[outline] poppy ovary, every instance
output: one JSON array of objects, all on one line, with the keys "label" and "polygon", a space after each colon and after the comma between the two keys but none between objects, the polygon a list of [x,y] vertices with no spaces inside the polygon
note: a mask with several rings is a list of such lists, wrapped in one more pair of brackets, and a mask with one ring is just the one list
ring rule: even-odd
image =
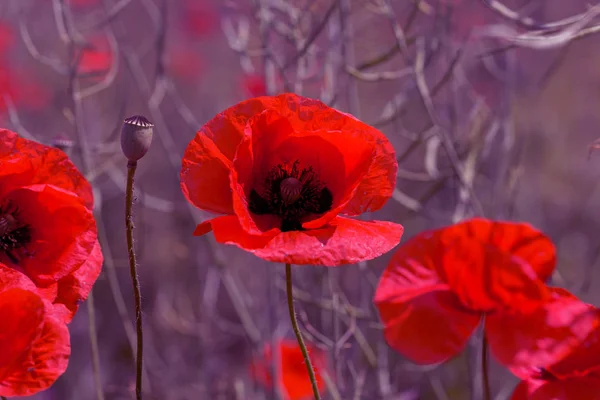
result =
[{"label": "poppy ovary", "polygon": [[290,205],[296,202],[301,196],[302,190],[304,186],[301,181],[293,177],[289,177],[280,182],[280,191],[282,200],[285,205]]}]

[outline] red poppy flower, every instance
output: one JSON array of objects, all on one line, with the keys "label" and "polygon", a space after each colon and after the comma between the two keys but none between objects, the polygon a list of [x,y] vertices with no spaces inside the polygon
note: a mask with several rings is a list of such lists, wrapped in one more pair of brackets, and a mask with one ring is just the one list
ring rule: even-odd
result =
[{"label": "red poppy flower", "polygon": [[71,312],[63,312],[66,320],[70,320],[79,303],[86,298],[100,271],[102,258],[97,239],[97,231],[92,212],[93,200],[91,187],[62,151],[24,139],[7,130],[0,130],[0,262],[22,272],[30,278],[49,301],[62,305]]},{"label": "red poppy flower", "polygon": [[247,75],[243,77],[242,85],[244,89],[250,96],[255,97],[265,96],[267,93],[266,83],[264,77],[260,75]]},{"label": "red poppy flower", "polygon": [[593,324],[590,318],[577,324],[569,318],[578,313],[578,302],[572,303],[556,296],[542,281],[550,276],[555,264],[555,250],[551,240],[527,224],[473,219],[452,226],[419,234],[403,245],[394,256],[381,279],[374,299],[385,326],[385,336],[390,346],[415,362],[425,364],[442,362],[456,355],[463,349],[472,333],[485,316],[485,329],[491,350],[498,359],[518,374],[530,365],[543,365],[557,359],[577,341],[577,336],[590,330]]},{"label": "red poppy flower", "polygon": [[66,370],[70,354],[70,341],[68,329],[54,314],[52,304],[41,298],[34,284],[26,276],[0,263],[0,320],[2,324],[0,335],[0,396],[12,397],[32,395],[49,387]]},{"label": "red poppy flower", "polygon": [[0,113],[7,109],[4,99],[4,95],[8,95],[17,107],[25,107],[31,109],[39,109],[47,105],[51,96],[49,90],[36,80],[33,74],[29,72],[18,71],[2,66],[0,69]]},{"label": "red poppy flower", "polygon": [[0,56],[4,56],[4,54],[7,50],[14,42],[14,35],[12,29],[8,25],[0,23]]},{"label": "red poppy flower", "polygon": [[[250,367],[251,374],[257,382],[270,390],[273,386],[273,379],[271,372],[273,368],[278,368],[281,378],[280,387],[287,400],[300,400],[312,398],[313,393],[311,384],[301,350],[296,342],[291,340],[283,340],[278,343],[277,350],[279,354],[279,362],[274,366],[273,359],[272,348],[270,344],[265,345],[263,349],[263,357],[254,361]],[[315,370],[315,374],[319,391],[325,390],[325,384],[319,373],[327,368],[325,352],[313,346],[307,345],[312,364]]]},{"label": "red poppy flower", "polygon": [[402,225],[378,221],[362,221],[341,216],[354,216],[381,208],[391,195],[395,185],[397,165],[393,148],[382,133],[349,115],[328,107],[319,101],[305,98],[292,94],[283,94],[278,96],[254,98],[240,103],[217,115],[198,132],[185,151],[181,173],[181,187],[186,198],[198,208],[226,215],[199,224],[194,235],[201,235],[213,230],[217,242],[236,245],[268,261],[332,266],[372,259],[388,251],[399,243],[403,230]]},{"label": "red poppy flower", "polygon": [[[513,370],[517,375],[524,379],[517,387],[513,393],[512,400],[543,400],[547,399],[564,400],[600,400],[600,310],[580,301],[574,296],[562,289],[554,289],[555,304],[554,309],[555,318],[544,321],[530,321],[530,325],[539,324],[550,324],[554,321],[567,318],[560,323],[570,322],[574,325],[569,329],[563,329],[563,334],[570,340],[564,340],[560,349],[553,349],[554,353],[560,356],[546,361],[539,362],[531,366]],[[549,348],[549,343],[542,338],[533,337],[537,342],[537,348]],[[514,344],[522,338],[518,337],[512,340]],[[511,329],[509,324],[506,329]]]},{"label": "red poppy flower", "polygon": [[91,39],[89,43],[81,52],[78,62],[78,72],[80,73],[96,79],[102,79],[111,68],[114,61],[113,54],[106,36],[96,36]]},{"label": "red poppy flower", "polygon": [[217,26],[218,16],[215,9],[206,2],[188,1],[184,9],[184,25],[187,31],[191,36],[198,37],[204,37],[214,32]]}]

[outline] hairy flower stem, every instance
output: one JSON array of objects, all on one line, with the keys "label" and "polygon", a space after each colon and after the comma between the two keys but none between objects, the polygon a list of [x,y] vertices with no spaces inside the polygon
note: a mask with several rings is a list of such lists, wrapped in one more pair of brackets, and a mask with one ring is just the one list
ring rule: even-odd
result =
[{"label": "hairy flower stem", "polygon": [[291,264],[286,263],[286,287],[288,307],[292,326],[295,334],[305,362],[312,387],[315,400],[321,400],[314,370],[310,360],[309,355],[300,330],[299,328],[293,303],[292,280]]},{"label": "hairy flower stem", "polygon": [[136,258],[133,240],[133,233],[134,227],[132,214],[133,202],[134,177],[137,165],[137,161],[128,161],[127,168],[126,206],[125,217],[127,244],[130,268],[130,273],[132,281],[134,294],[137,337],[136,370],[136,400],[142,400],[142,384],[143,362],[143,333],[140,284],[137,269]]},{"label": "hairy flower stem", "polygon": [[483,391],[483,396],[484,400],[491,400],[491,393],[489,380],[488,367],[488,345],[487,338],[484,332],[482,340],[482,359],[481,357],[482,365],[482,369]]}]

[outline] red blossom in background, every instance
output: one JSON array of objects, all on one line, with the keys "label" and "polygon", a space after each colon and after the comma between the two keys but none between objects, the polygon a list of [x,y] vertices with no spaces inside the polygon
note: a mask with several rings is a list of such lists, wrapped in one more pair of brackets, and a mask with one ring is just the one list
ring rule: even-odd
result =
[{"label": "red blossom in background", "polygon": [[191,36],[197,38],[204,37],[213,33],[217,27],[218,16],[216,11],[210,3],[209,1],[203,1],[187,0],[186,6],[184,7],[183,24],[187,33]]},{"label": "red blossom in background", "polygon": [[[556,301],[563,313],[574,325],[571,330],[579,333],[576,344],[569,347],[568,351],[562,351],[562,357],[556,362],[549,364],[541,364],[536,367],[517,371],[519,376],[524,379],[517,387],[513,393],[511,400],[543,400],[547,399],[562,400],[600,400],[600,310],[581,302],[563,289],[555,289]],[[531,321],[531,324],[551,324],[551,321]],[[590,332],[588,328],[590,318],[594,322],[595,328]],[[569,310],[575,306],[577,311]],[[578,327],[584,324],[584,330]]]},{"label": "red blossom in background", "polygon": [[96,225],[92,214],[93,198],[90,185],[62,151],[24,139],[7,130],[0,130],[0,229],[0,261],[29,277],[37,286],[41,293],[60,310],[65,321],[69,321],[80,302],[86,298],[100,271],[103,259],[98,245]]},{"label": "red blossom in background", "polygon": [[194,51],[184,46],[174,44],[170,46],[169,45],[166,60],[166,67],[170,74],[176,77],[187,79],[198,78],[204,71],[204,63],[197,51]]},{"label": "red blossom in background", "polygon": [[12,397],[32,395],[47,388],[55,382],[58,377],[64,373],[67,367],[70,354],[70,339],[67,327],[54,313],[52,305],[40,296],[35,285],[24,275],[0,263],[0,320],[2,324],[0,334],[0,396]]},{"label": "red blossom in background", "polygon": [[549,277],[555,265],[555,250],[551,240],[527,224],[474,219],[448,227],[419,234],[399,248],[380,280],[374,300],[385,325],[385,336],[389,345],[414,362],[425,364],[442,362],[460,353],[485,314],[485,329],[491,350],[497,358],[519,376],[523,376],[531,366],[545,365],[559,358],[580,342],[596,323],[591,317],[573,321],[574,316],[580,315],[583,304],[573,297],[558,296],[557,292],[545,286],[543,281]]},{"label": "red blossom in background", "polygon": [[217,115],[198,132],[185,151],[181,173],[181,186],[186,199],[199,208],[224,215],[199,224],[194,235],[202,235],[213,230],[217,242],[235,245],[268,261],[333,266],[372,259],[390,250],[399,243],[403,230],[402,225],[380,221],[363,221],[346,217],[377,210],[389,199],[395,186],[397,165],[394,149],[382,133],[351,116],[329,107],[319,101],[301,97],[294,94],[283,94],[278,96],[254,98],[240,103]]},{"label": "red blossom in background", "polygon": [[[271,375],[272,368],[279,368],[281,379],[280,385],[283,390],[286,400],[302,400],[312,398],[313,393],[311,383],[308,377],[306,367],[301,350],[296,342],[291,340],[283,340],[278,343],[277,350],[280,356],[279,362],[273,366],[273,361],[272,346],[268,344],[264,346],[262,358],[254,360],[250,367],[251,374],[257,382],[269,389],[273,388],[273,379]],[[327,368],[326,353],[323,351],[313,346],[307,345],[312,364],[314,366],[319,390],[322,391],[326,388],[320,373]]]},{"label": "red blossom in background", "polygon": [[12,29],[7,25],[0,23],[0,57],[4,56],[4,55],[9,48],[14,42],[14,35]]},{"label": "red blossom in background", "polygon": [[245,75],[243,78],[242,85],[245,91],[252,97],[258,97],[267,95],[267,91],[265,79],[262,75]]},{"label": "red blossom in background", "polygon": [[101,80],[109,71],[114,61],[114,57],[107,37],[103,35],[98,35],[91,38],[89,42],[81,51],[78,61],[78,70],[79,74],[85,75],[93,80]]}]

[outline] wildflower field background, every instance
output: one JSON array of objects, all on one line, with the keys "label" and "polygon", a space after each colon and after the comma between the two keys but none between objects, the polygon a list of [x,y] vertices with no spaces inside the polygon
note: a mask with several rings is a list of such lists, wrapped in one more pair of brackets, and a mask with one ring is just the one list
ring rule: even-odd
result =
[{"label": "wildflower field background", "polygon": [[[475,216],[528,222],[549,236],[557,247],[558,262],[550,281],[591,304],[600,305],[598,273],[600,242],[598,237],[600,160],[589,156],[590,145],[600,136],[600,54],[598,50],[600,13],[579,0],[0,0],[0,126],[45,144],[62,148],[93,186],[98,236],[104,256],[103,270],[92,292],[69,326],[72,350],[68,369],[51,388],[26,399],[39,400],[98,400],[95,377],[100,379],[105,400],[133,399],[135,334],[124,225],[126,161],[120,149],[119,133],[126,116],[144,114],[155,126],[153,145],[137,167],[135,216],[136,242],[143,299],[145,343],[145,398],[170,400],[221,399],[277,399],[278,393],[256,373],[256,360],[270,357],[264,346],[294,339],[287,312],[283,266],[265,261],[237,248],[216,243],[212,235],[192,237],[196,225],[212,216],[188,204],[179,187],[183,152],[200,127],[219,112],[247,98],[290,92],[318,99],[381,130],[395,147],[399,167],[396,190],[383,209],[360,216],[404,225],[403,243],[421,231],[447,226]],[[440,400],[481,398],[480,340],[477,333],[464,353],[440,366],[417,366],[388,346],[373,298],[381,274],[392,257],[393,251],[372,261],[336,268],[295,266],[294,275],[296,306],[306,340],[329,361],[321,376],[324,399]],[[508,399],[519,380],[492,359],[489,373],[494,400]]]}]

